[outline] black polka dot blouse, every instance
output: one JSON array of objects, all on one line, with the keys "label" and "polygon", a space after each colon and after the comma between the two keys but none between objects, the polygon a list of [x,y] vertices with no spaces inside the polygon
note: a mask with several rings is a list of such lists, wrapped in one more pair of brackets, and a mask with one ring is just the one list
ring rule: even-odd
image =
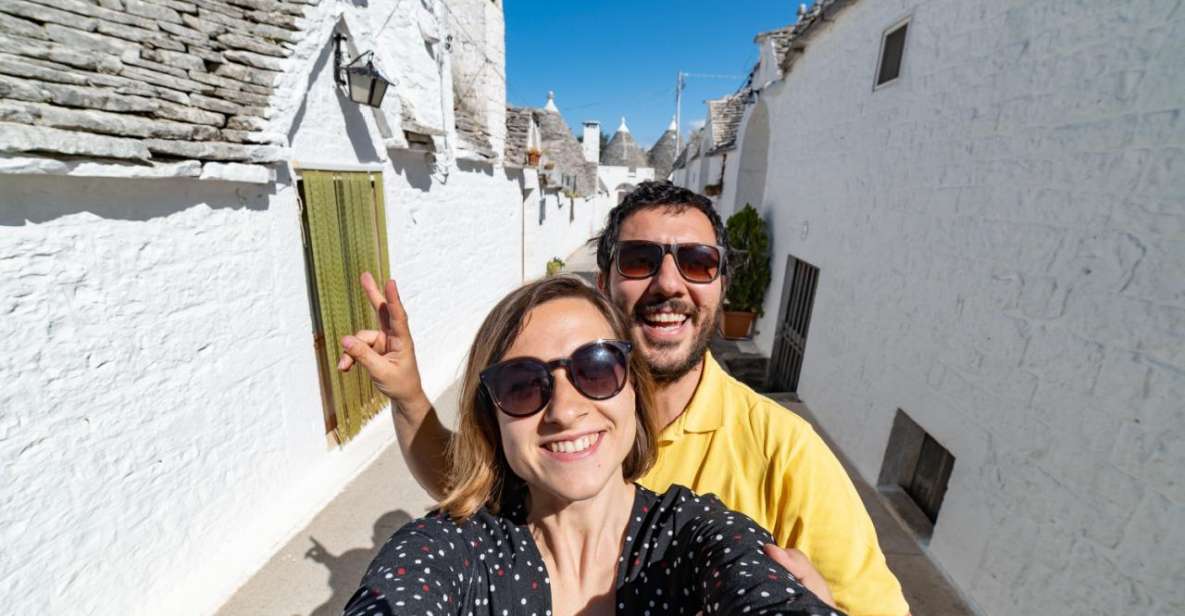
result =
[{"label": "black polka dot blouse", "polygon": [[[674,486],[661,496],[638,486],[618,568],[616,586],[617,613],[647,616],[663,614],[781,614],[835,616],[839,615],[802,586],[787,571],[766,556],[760,547],[773,538],[746,516],[727,509],[712,495],[698,496],[683,486]],[[496,516],[483,509],[460,525],[437,512],[403,526],[383,545],[345,609],[344,616],[400,615],[525,616],[552,616],[550,581],[540,552],[526,526],[523,508],[517,507],[506,516]]]}]

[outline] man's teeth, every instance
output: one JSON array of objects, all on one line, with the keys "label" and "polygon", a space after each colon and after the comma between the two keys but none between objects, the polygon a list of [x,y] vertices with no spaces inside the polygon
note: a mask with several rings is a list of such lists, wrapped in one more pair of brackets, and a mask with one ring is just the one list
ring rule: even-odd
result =
[{"label": "man's teeth", "polygon": [[586,450],[593,445],[597,441],[598,435],[585,435],[574,440],[564,441],[557,441],[546,444],[546,446],[550,451],[560,453],[574,453]]},{"label": "man's teeth", "polygon": [[645,316],[645,318],[648,322],[657,323],[681,323],[688,318],[685,314],[667,313],[654,313]]}]

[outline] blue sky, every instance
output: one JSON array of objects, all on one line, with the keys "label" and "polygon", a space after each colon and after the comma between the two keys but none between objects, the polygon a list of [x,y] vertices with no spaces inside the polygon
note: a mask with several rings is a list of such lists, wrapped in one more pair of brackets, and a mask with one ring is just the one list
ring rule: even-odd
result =
[{"label": "blue sky", "polygon": [[661,0],[505,0],[508,98],[511,105],[541,107],[546,103],[547,90],[555,90],[557,105],[574,131],[579,131],[582,121],[595,120],[611,135],[624,114],[635,137],[645,147],[650,147],[666,128],[674,113],[674,92],[677,71],[738,76],[737,80],[689,78],[684,93],[682,110],[684,131],[707,112],[703,100],[734,92],[757,58],[757,49],[751,40],[756,33],[793,23],[799,3],[782,0]]}]

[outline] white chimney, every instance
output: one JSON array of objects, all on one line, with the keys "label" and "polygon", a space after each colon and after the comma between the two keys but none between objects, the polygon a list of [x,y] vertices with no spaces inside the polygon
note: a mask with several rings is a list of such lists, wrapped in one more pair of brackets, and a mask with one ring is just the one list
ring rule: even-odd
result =
[{"label": "white chimney", "polygon": [[600,148],[600,126],[599,122],[593,121],[585,121],[583,124],[583,129],[582,146],[584,158],[587,162],[599,162]]}]

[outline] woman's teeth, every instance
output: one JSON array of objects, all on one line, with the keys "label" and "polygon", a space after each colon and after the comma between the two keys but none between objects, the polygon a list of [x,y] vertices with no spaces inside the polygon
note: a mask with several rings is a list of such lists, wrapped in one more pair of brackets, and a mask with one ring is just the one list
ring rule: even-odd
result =
[{"label": "woman's teeth", "polygon": [[550,442],[545,445],[550,451],[560,453],[574,453],[584,451],[597,442],[598,435],[594,434],[580,437],[574,440]]}]

